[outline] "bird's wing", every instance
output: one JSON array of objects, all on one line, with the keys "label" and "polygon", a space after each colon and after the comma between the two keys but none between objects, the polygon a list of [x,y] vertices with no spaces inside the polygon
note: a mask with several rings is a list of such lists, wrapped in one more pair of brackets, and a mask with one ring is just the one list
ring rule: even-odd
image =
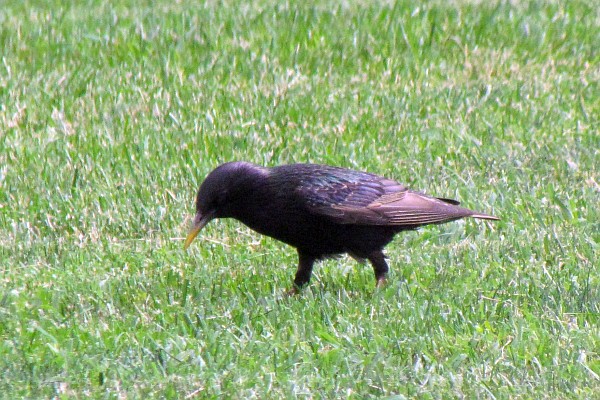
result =
[{"label": "bird's wing", "polygon": [[389,225],[408,226],[419,226],[429,224],[437,224],[473,215],[473,211],[458,206],[458,201],[440,198],[436,198],[417,192],[407,190],[400,196],[395,196],[395,194],[385,195],[366,206],[369,210],[385,216]]},{"label": "bird's wing", "polygon": [[297,189],[299,197],[310,212],[329,217],[338,223],[345,224],[374,225],[391,225],[413,227],[429,224],[442,223],[474,214],[470,210],[457,206],[458,202],[452,200],[434,198],[421,193],[411,191],[395,181],[368,174],[364,174],[342,177],[338,174],[334,177],[324,176],[311,179],[301,183]]}]

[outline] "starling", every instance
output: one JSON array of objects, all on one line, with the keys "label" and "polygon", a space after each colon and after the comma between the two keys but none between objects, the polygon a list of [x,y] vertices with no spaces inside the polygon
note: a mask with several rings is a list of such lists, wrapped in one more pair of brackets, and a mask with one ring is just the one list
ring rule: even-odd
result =
[{"label": "starling", "polygon": [[310,164],[293,164],[267,168],[244,162],[230,162],[221,165],[211,172],[201,185],[197,194],[195,219],[183,246],[186,250],[205,224],[216,218],[234,218],[256,231],[297,248],[299,262],[294,281],[294,291],[309,283],[315,261],[346,253],[357,259],[368,259],[373,266],[377,286],[384,284],[389,269],[382,250],[397,233],[430,224],[439,224],[467,217],[495,220],[500,218],[459,207],[459,201],[433,197],[410,190],[396,181],[368,173],[330,166]]}]

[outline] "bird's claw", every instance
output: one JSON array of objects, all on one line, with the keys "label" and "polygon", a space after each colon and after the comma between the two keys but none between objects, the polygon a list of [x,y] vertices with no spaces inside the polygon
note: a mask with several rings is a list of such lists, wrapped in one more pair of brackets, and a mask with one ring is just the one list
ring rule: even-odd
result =
[{"label": "bird's claw", "polygon": [[285,292],[285,297],[290,297],[298,295],[301,293],[301,288],[295,285],[293,285],[289,290]]}]

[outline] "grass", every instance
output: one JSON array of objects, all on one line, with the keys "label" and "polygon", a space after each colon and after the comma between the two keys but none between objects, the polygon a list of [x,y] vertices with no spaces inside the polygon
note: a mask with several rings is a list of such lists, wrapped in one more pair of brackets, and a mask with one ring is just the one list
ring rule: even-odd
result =
[{"label": "grass", "polygon": [[[5,4],[0,11],[0,352],[0,398],[457,398],[597,398],[600,388],[599,198],[600,16],[593,1],[478,2],[278,2],[106,1],[68,2],[32,0]],[[440,196],[458,198],[468,207],[502,216],[501,223],[456,222],[401,235],[388,248],[392,273],[388,287],[375,291],[371,269],[344,257],[319,264],[311,286],[298,297],[285,298],[297,263],[294,249],[257,235],[233,220],[211,223],[188,253],[181,250],[197,188],[205,175],[219,163],[236,159],[271,165],[292,162],[317,162],[368,170]]]}]

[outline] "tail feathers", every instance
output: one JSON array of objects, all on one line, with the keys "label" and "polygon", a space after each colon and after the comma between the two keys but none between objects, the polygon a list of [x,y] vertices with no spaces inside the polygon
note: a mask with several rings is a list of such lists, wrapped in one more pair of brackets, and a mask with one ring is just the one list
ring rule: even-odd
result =
[{"label": "tail feathers", "polygon": [[437,197],[437,199],[446,203],[453,205],[460,205],[460,202],[456,200],[452,199],[446,198]]},{"label": "tail feathers", "polygon": [[[500,218],[494,216],[481,213],[477,213],[467,209],[460,207],[463,211],[466,211],[470,213],[470,217],[478,219],[495,220],[500,220]],[[448,204],[458,206],[460,205],[460,202],[456,200],[445,198],[437,197],[436,199]]]},{"label": "tail feathers", "polygon": [[493,220],[501,220],[498,217],[485,214],[477,213],[470,215],[470,217],[478,219]]}]

